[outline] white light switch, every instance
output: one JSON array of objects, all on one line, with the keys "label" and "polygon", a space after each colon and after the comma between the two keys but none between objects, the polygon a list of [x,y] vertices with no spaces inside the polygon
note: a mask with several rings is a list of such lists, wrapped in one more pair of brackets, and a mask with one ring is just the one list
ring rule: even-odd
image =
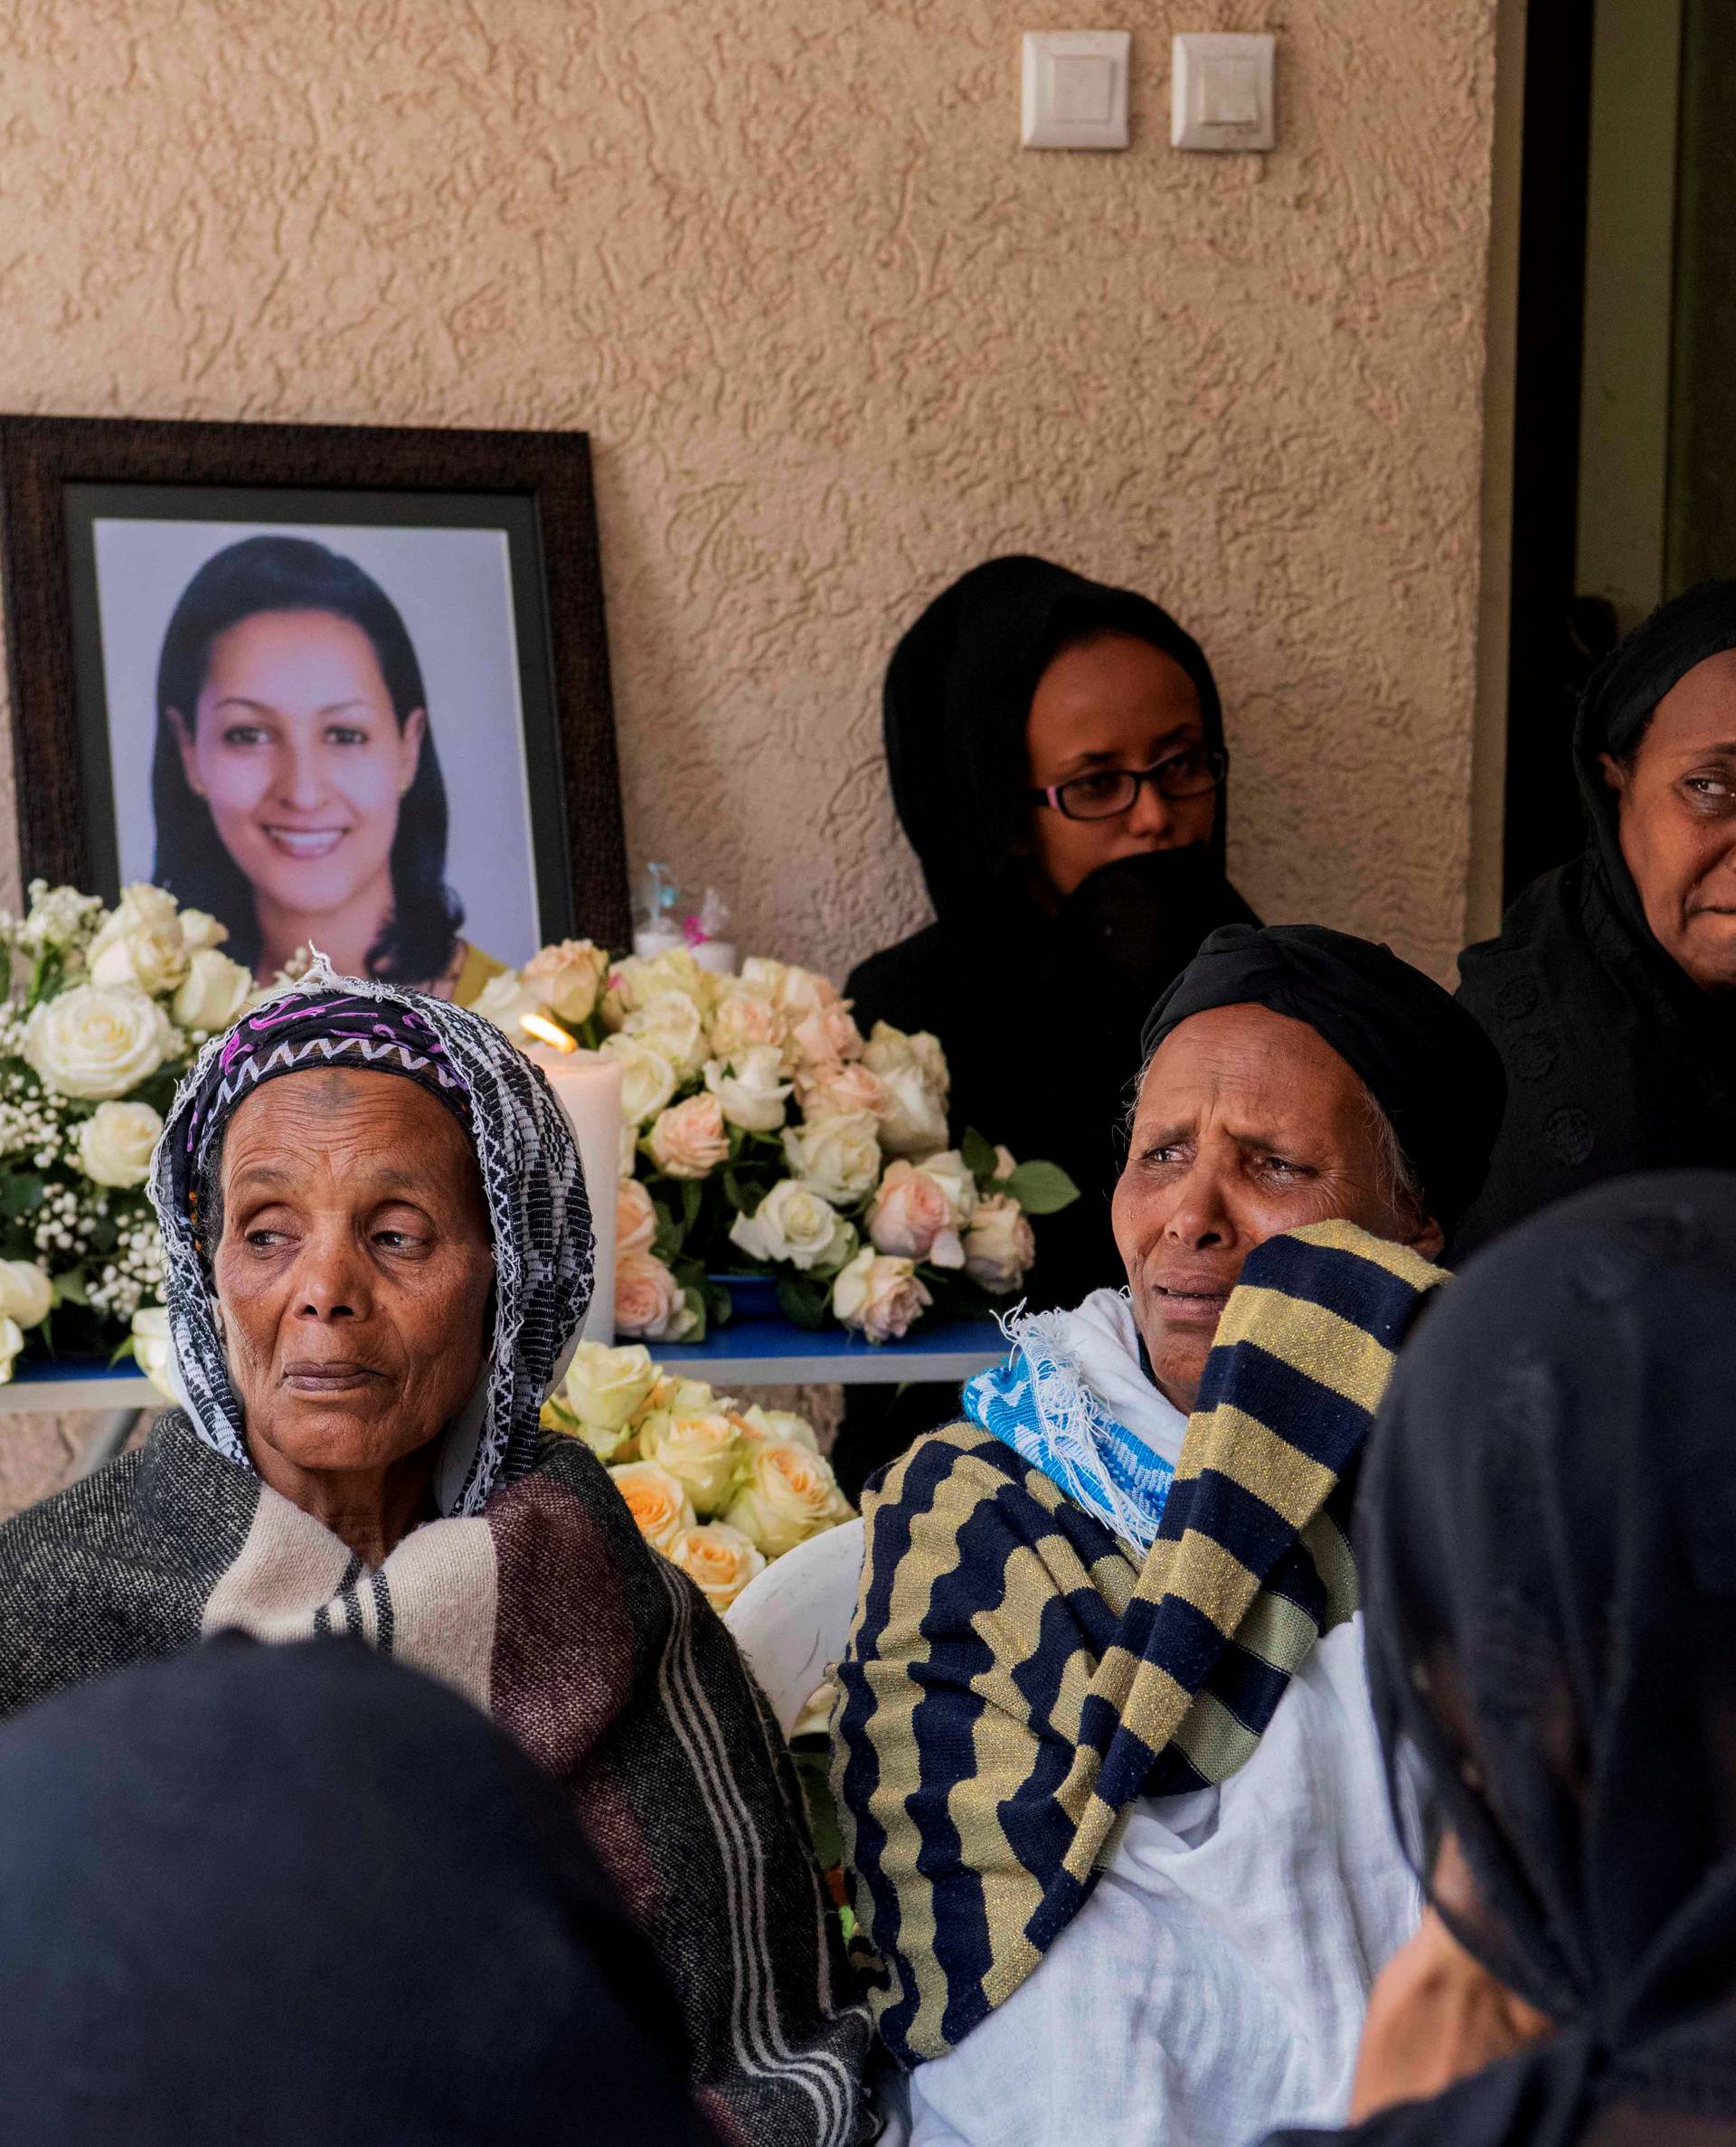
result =
[{"label": "white light switch", "polygon": [[1078,149],[1116,149],[1127,145],[1127,97],[1130,33],[1122,32],[1026,33],[1023,38],[1022,144],[1026,147]]},{"label": "white light switch", "polygon": [[1178,147],[1210,150],[1269,150],[1276,145],[1275,82],[1275,37],[1270,34],[1182,33],[1175,36],[1173,48],[1172,145]]}]

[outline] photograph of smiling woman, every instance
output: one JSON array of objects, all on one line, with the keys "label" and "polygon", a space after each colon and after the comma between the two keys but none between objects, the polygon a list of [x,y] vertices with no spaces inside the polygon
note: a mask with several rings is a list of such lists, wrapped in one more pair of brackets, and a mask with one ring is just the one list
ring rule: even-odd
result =
[{"label": "photograph of smiling woman", "polygon": [[495,965],[460,939],[464,909],[447,883],[448,802],[417,653],[398,609],[378,582],[353,561],[305,536],[251,536],[216,553],[194,573],[173,610],[158,662],[152,787],[156,834],[154,881],[229,926],[228,951],[267,982],[298,948],[316,943],[337,968],[468,999]]}]

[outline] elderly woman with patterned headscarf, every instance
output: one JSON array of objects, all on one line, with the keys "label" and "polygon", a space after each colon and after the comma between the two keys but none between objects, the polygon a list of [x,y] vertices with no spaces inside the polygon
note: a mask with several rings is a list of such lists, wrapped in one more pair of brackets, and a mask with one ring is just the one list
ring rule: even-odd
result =
[{"label": "elderly woman with patterned headscarf", "polygon": [[577,1441],[540,1442],[540,1407],[569,1357],[592,1288],[592,1233],[577,1147],[542,1075],[489,1023],[415,991],[333,978],[328,971],[265,1002],[204,1050],[177,1096],[156,1155],[152,1191],[164,1236],[178,1409],[159,1419],[142,1449],[0,1527],[0,1713],[140,1659],[172,1655],[225,1628],[276,1641],[346,1634],[436,1674],[487,1712],[556,1780],[680,1999],[697,2104],[726,2141],[840,2144],[855,2137],[864,2023],[842,1994],[798,1796],[773,1726],[728,1636],[684,1578],[647,1548],[595,1458]]},{"label": "elderly woman with patterned headscarf", "polygon": [[912,2147],[1243,2147],[1272,2124],[1342,2116],[1372,1978],[1414,1927],[1419,1897],[1392,1830],[1361,1660],[1355,1570],[1345,1533],[1358,1460],[1373,1411],[1420,1300],[1444,1279],[1434,1257],[1477,1188],[1501,1108],[1502,1072],[1488,1039],[1444,991],[1383,948],[1322,928],[1235,926],[1214,932],[1155,1007],[1113,1221],[1129,1288],[1010,1321],[1011,1358],[966,1387],[964,1422],[924,1437],[866,1498],[866,1566],[834,1719],[835,1773],[860,1915],[887,1970],[874,2001],[880,2036],[908,2076]]}]

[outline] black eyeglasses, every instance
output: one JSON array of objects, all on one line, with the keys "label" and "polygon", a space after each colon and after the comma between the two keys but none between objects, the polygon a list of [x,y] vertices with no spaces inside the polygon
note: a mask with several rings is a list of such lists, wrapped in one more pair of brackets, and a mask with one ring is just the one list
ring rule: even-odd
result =
[{"label": "black eyeglasses", "polygon": [[1151,783],[1164,798],[1177,800],[1206,794],[1222,786],[1229,765],[1228,751],[1201,747],[1173,754],[1144,771],[1111,770],[1093,771],[1045,789],[1033,790],[1029,795],[1074,820],[1102,820],[1131,811],[1143,784]]}]

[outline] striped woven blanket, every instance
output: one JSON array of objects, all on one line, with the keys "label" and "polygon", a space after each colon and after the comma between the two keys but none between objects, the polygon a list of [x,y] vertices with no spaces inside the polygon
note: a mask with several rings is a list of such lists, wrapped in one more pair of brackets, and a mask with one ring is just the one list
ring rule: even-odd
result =
[{"label": "striped woven blanket", "polygon": [[1346,1533],[1352,1474],[1417,1301],[1444,1273],[1409,1250],[1334,1221],[1269,1241],[1250,1254],[1222,1319],[1154,1545],[1141,1563],[1096,1518],[988,1432],[965,1423],[921,1440],[865,1499],[868,1556],[835,1717],[834,1777],[860,1919],[884,1968],[873,2002],[882,2039],[906,2067],[948,2051],[1021,1985],[1083,1903],[1131,1802],[1221,1783],[1250,1758],[1295,1671],[1323,1632],[1354,1613],[1357,1585]]},{"label": "striped woven blanket", "polygon": [[797,1786],[782,1741],[727,1632],[683,1575],[646,1547],[605,1471],[578,1441],[547,1441],[532,1472],[491,1495],[481,1516],[428,1522],[370,1571],[322,1524],[203,1442],[179,1412],[160,1419],[142,1448],[0,1527],[0,1713],[128,1663],[180,1651],[216,1631],[240,1628],[269,1641],[345,1633],[439,1676],[467,1696],[566,1787],[576,1816],[680,1999],[695,2096],[722,2140],[753,2147],[845,2147],[863,2124],[858,2084],[870,2029],[831,1944]]}]

